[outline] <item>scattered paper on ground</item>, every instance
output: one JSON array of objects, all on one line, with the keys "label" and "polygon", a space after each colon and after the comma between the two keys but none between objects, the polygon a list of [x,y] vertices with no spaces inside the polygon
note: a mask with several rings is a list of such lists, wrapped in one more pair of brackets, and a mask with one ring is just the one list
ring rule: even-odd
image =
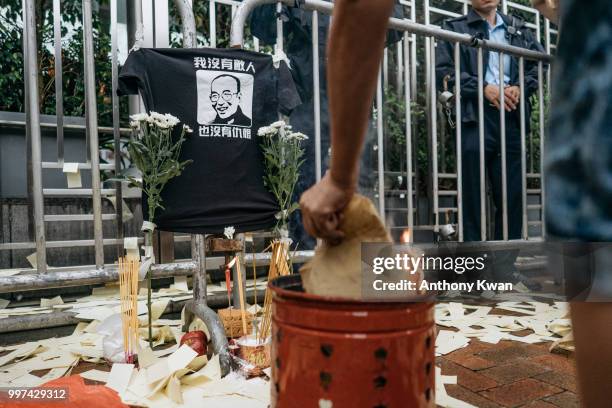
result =
[{"label": "scattered paper on ground", "polygon": [[87,379],[94,381],[103,382],[107,382],[109,376],[109,372],[93,369],[80,373],[79,375],[84,378]]},{"label": "scattered paper on ground", "polygon": [[[109,387],[119,390],[123,403],[148,407],[188,407],[197,406],[227,408],[266,408],[269,403],[269,382],[260,378],[247,380],[236,374],[231,374],[222,379],[219,358],[215,356],[209,361],[204,357],[199,357],[188,347],[178,347],[176,342],[181,336],[181,320],[160,319],[169,302],[191,294],[175,288],[154,292],[153,337],[156,344],[169,343],[165,349],[144,352],[141,368],[137,369],[132,366],[115,364],[111,373],[94,369],[80,374],[84,378],[107,383]],[[529,343],[550,342],[552,348],[572,350],[573,344],[567,303],[557,302],[550,304],[538,302],[502,302],[494,306],[474,306],[451,302],[438,304],[435,310],[437,324],[441,326],[436,341],[436,355],[443,355],[467,346],[472,338],[493,344],[506,340]],[[102,362],[102,336],[96,332],[101,319],[87,319],[76,326],[73,335],[0,348],[5,354],[0,357],[0,387],[35,386],[70,373],[73,367],[81,360],[95,363]],[[59,306],[70,306],[70,311],[82,316],[96,317],[118,313],[119,295],[116,285],[95,289],[91,295],[76,302],[61,304],[57,298],[42,302],[40,307],[0,309],[0,314],[28,314],[49,313]],[[457,383],[456,377],[442,375],[438,368],[436,372],[436,404],[449,408],[468,408],[472,406],[448,395],[444,386]],[[49,372],[39,377],[31,372],[47,368]],[[141,340],[146,340],[148,329],[143,327]],[[512,315],[499,315],[499,309]],[[146,314],[140,319],[147,324]]]},{"label": "scattered paper on ground", "polygon": [[477,408],[477,407],[452,397],[447,394],[445,387],[446,384],[457,384],[457,376],[448,376],[442,375],[441,370],[438,366],[435,370],[436,380],[435,382],[436,386],[435,398],[436,400],[436,405],[446,408]]},{"label": "scattered paper on ground", "polygon": [[[551,305],[541,302],[507,302],[498,303],[494,308],[518,314],[522,316],[494,314],[490,312],[494,309],[488,306],[475,306],[452,302],[436,304],[436,324],[453,330],[440,330],[436,340],[436,355],[444,355],[467,346],[471,338],[476,338],[484,342],[495,344],[502,340],[511,340],[531,344],[545,342],[553,342],[551,349],[558,348],[568,350],[573,350],[570,321],[568,317],[568,304],[563,302],[555,302]],[[529,330],[529,334],[520,336],[512,333]]]}]

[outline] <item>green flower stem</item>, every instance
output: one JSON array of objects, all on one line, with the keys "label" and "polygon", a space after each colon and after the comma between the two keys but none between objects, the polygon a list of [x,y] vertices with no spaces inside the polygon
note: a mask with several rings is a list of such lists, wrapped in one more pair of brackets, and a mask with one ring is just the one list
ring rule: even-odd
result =
[{"label": "green flower stem", "polygon": [[[153,348],[152,329],[152,304],[151,300],[152,290],[152,268],[150,267],[146,274],[147,284],[147,297],[148,319],[148,333],[149,345],[151,349]],[[152,245],[153,241],[153,231],[145,231],[145,246]]]}]

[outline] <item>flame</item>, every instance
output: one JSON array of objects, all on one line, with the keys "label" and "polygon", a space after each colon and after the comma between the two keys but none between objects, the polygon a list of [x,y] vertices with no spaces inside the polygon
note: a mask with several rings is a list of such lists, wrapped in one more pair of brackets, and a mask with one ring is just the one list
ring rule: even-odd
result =
[{"label": "flame", "polygon": [[405,228],[400,237],[400,242],[403,243],[408,243],[412,242],[412,232],[410,228]]}]

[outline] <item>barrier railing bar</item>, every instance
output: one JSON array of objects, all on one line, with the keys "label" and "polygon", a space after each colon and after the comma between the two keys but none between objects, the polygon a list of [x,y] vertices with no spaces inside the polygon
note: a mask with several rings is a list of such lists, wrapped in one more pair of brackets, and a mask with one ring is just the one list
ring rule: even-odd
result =
[{"label": "barrier railing bar", "polygon": [[283,3],[279,0],[276,4],[276,10],[277,16],[276,20],[277,40],[275,46],[276,53],[283,52],[284,48],[284,41],[283,22],[281,17],[282,11],[282,7]]},{"label": "barrier railing bar", "polygon": [[[416,43],[417,41],[416,34],[412,33],[410,36],[411,46],[410,51],[411,49],[411,84],[412,88],[411,91],[412,95],[417,95],[417,50]],[[411,21],[416,21],[416,6],[414,0],[410,10],[411,14],[410,17]]]},{"label": "barrier railing bar", "polygon": [[[543,82],[544,78],[543,69],[543,64],[540,60],[538,63],[538,86],[539,108],[540,153],[540,177],[541,199],[542,208],[541,211],[541,220],[545,221],[545,188],[544,165],[544,140],[545,122],[544,113],[545,115],[544,106],[544,92],[543,88],[544,86]],[[542,224],[542,237],[546,237],[546,225],[544,221]]]},{"label": "barrier railing bar", "polygon": [[522,4],[511,1],[507,1],[507,5],[513,8],[524,11],[536,14],[537,12],[538,11],[530,7],[526,6]]},{"label": "barrier railing bar", "polygon": [[92,17],[92,4],[91,0],[83,0],[82,4],[83,18],[83,52],[84,58],[86,113],[91,167],[92,199],[92,204],[94,219],[95,263],[98,268],[104,265],[104,253],[102,232],[101,189],[99,166],[99,146],[97,128],[97,107],[95,81],[95,74]]},{"label": "barrier railing bar", "polygon": [[[52,268],[52,273],[43,274],[35,273],[26,273],[2,278],[2,285],[0,285],[0,293],[45,289],[57,287],[63,287],[101,284],[118,280],[116,265],[106,265],[102,268],[96,268],[92,266],[85,266],[75,270],[70,268]],[[152,266],[152,275],[154,279],[167,277],[192,275],[197,266],[194,261],[183,261],[166,264],[156,264]],[[491,241],[486,244],[493,249],[529,249],[533,250],[544,244],[544,240],[538,239],[527,241],[514,240],[510,241]],[[270,252],[253,254],[248,253],[244,255],[245,264],[250,267],[255,259],[257,266],[265,266],[269,264],[271,256]],[[294,263],[303,263],[314,256],[314,251],[297,251],[291,255]],[[217,270],[224,262],[223,257],[209,257],[206,264],[207,270]],[[416,226],[414,230],[431,230],[426,226]],[[428,246],[422,246],[423,250],[427,250]],[[390,227],[394,229],[405,227]]]},{"label": "barrier railing bar", "polygon": [[403,55],[404,45],[404,38],[397,42],[396,46],[397,64],[396,87],[400,93],[403,88],[404,57]]},{"label": "barrier railing bar", "polygon": [[[486,48],[491,51],[500,52],[517,56],[522,56],[527,59],[541,61],[549,63],[552,62],[552,57],[547,54],[514,46],[483,39],[476,39],[468,34],[462,34],[445,30],[435,26],[422,24],[405,19],[390,18],[388,27],[395,30],[404,31],[454,43],[458,42],[462,44]],[[244,27],[247,19],[252,10],[259,5],[277,3],[273,0],[254,0],[241,3],[236,13],[236,17],[232,25],[230,42],[232,47],[241,47],[243,43],[244,31]],[[303,7],[307,10],[316,10],[327,14],[331,14],[333,9],[333,3],[321,0],[303,0]],[[294,5],[295,0],[281,0],[282,3],[289,5]],[[426,7],[428,2],[424,2]]]},{"label": "barrier railing bar", "polygon": [[[430,42],[433,40],[429,37],[425,37],[424,42],[425,62],[424,60],[425,76],[425,101],[427,146],[429,147],[433,138],[431,131],[432,127],[431,123],[432,119],[431,110],[431,90],[433,89],[430,82],[435,81],[435,77],[432,78],[431,57],[431,49]],[[433,183],[430,174],[423,174],[423,178],[426,182],[427,187],[426,194],[428,198],[432,196],[435,202],[437,196],[433,190]],[[437,226],[436,220],[437,214],[436,209],[428,206],[426,216],[427,214],[427,224],[432,223]],[[425,25],[430,25],[430,7],[429,0],[425,0],[423,4],[424,20]],[[427,171],[424,173],[429,173],[431,170],[431,163],[429,157],[427,159]]]},{"label": "barrier railing bar", "polygon": [[483,49],[479,47],[477,51],[478,85],[478,104],[479,126],[479,164],[480,170],[479,174],[480,180],[480,196],[481,230],[481,240],[486,242],[486,222],[487,218],[486,213],[486,195],[485,154],[484,120],[484,84],[483,61]]},{"label": "barrier railing bar", "polygon": [[38,56],[36,31],[35,0],[24,0],[23,15],[23,21],[25,57],[25,74],[27,110],[28,114],[27,123],[31,147],[32,173],[32,195],[34,211],[34,234],[36,245],[36,258],[39,273],[46,273],[46,258],[44,212],[44,207],[42,185],[42,171],[41,164],[42,158],[39,101],[38,76]]},{"label": "barrier railing bar", "polygon": [[430,13],[433,13],[450,17],[458,17],[462,15],[448,10],[442,9],[437,7],[429,6],[429,9]]},{"label": "barrier railing bar", "polygon": [[521,145],[520,149],[521,153],[521,174],[522,196],[522,236],[526,241],[529,237],[528,225],[527,192],[526,161],[526,148],[525,144],[526,134],[526,123],[525,100],[524,58],[519,58],[519,76],[520,98],[520,141]]},{"label": "barrier railing bar", "polygon": [[[216,39],[216,4],[215,0],[209,0],[209,31],[210,35],[209,42],[210,47],[215,48],[217,40]],[[233,27],[234,21],[232,25]]]},{"label": "barrier railing bar", "polygon": [[385,47],[383,51],[382,70],[381,70],[383,81],[383,89],[388,89],[389,83],[389,81],[388,75],[389,69],[388,63],[389,55],[388,57],[389,51],[387,47]]},{"label": "barrier railing bar", "polygon": [[504,54],[499,52],[499,74],[500,110],[500,132],[501,154],[502,195],[502,219],[503,239],[508,240],[508,214],[507,191],[507,159],[506,136],[506,119],[505,100],[504,87],[505,83],[504,60]]},{"label": "barrier railing bar", "polygon": [[460,87],[461,75],[460,44],[455,42],[454,49],[455,79],[455,99],[456,153],[456,160],[457,188],[456,192],[457,196],[457,202],[458,214],[457,212],[458,238],[459,242],[463,242],[463,237],[464,233],[463,228],[463,213],[462,190],[462,144],[461,93],[461,85]]},{"label": "barrier railing bar", "polygon": [[[538,41],[541,41],[542,35],[541,23],[540,18],[540,12],[538,11],[536,11],[536,29],[537,37],[536,37]],[[527,25],[528,27],[530,26],[528,25]]]},{"label": "barrier railing bar", "polygon": [[[90,247],[95,246],[95,240],[91,239],[85,239],[81,240],[50,241],[46,241],[46,248],[55,248],[78,247]],[[35,243],[27,242],[16,242],[14,243],[6,243],[0,244],[0,250],[9,250],[30,249],[35,247]],[[123,239],[107,238],[102,240],[102,244],[105,246],[114,245],[123,245]]]},{"label": "barrier railing bar", "polygon": [[[26,126],[28,122],[26,121],[15,120],[5,119],[0,119],[0,125],[15,126]],[[86,125],[81,125],[69,124],[63,123],[63,129],[83,130],[86,129]],[[98,133],[113,133],[113,127],[98,126]],[[57,128],[57,123],[40,122],[39,126],[42,128]],[[132,131],[128,128],[119,128],[120,132],[124,134],[128,134]]]},{"label": "barrier railing bar", "polygon": [[[118,177],[121,173],[121,144],[119,124],[120,120],[119,111],[119,99],[117,95],[118,83],[118,32],[117,30],[118,20],[117,0],[111,0],[110,4],[111,12],[111,76],[112,100],[113,142],[115,154],[114,167],[115,176]],[[116,239],[123,239],[123,212],[122,183],[119,181],[115,181],[115,193]],[[116,249],[118,256],[122,255],[122,247],[118,245]],[[103,220],[105,215],[102,215]]]},{"label": "barrier railing bar", "polygon": [[216,3],[230,6],[234,7],[234,6],[238,7],[240,3],[239,1],[231,0],[215,0]]},{"label": "barrier railing bar", "polygon": [[405,118],[406,130],[405,128],[406,142],[406,161],[407,179],[406,183],[407,189],[407,225],[410,231],[409,238],[409,242],[413,241],[414,234],[413,230],[414,226],[414,215],[413,202],[414,198],[413,191],[413,181],[412,138],[412,113],[411,102],[412,94],[411,90],[412,84],[411,78],[412,68],[412,64],[410,60],[409,50],[410,44],[408,40],[408,33],[404,33],[404,56],[405,61],[404,68],[405,102],[406,107]]},{"label": "barrier railing bar", "polygon": [[55,97],[57,137],[57,147],[58,163],[62,164],[64,160],[64,142],[63,119],[63,83],[62,78],[63,74],[62,67],[62,45],[60,0],[53,0],[53,19],[54,41],[54,55]]},{"label": "barrier railing bar", "polygon": [[385,166],[384,161],[384,145],[383,122],[383,102],[382,79],[382,69],[380,69],[378,76],[378,80],[376,98],[376,105],[377,115],[376,119],[377,135],[377,155],[378,161],[377,165],[378,169],[378,198],[379,212],[382,217],[383,223],[385,223],[385,209],[384,170]]},{"label": "barrier railing bar", "polygon": [[438,193],[439,189],[438,168],[438,142],[437,119],[437,100],[436,77],[435,69],[436,65],[435,56],[435,38],[430,38],[428,44],[430,48],[430,52],[429,53],[431,61],[429,66],[430,70],[430,79],[429,83],[430,91],[430,106],[432,147],[432,167],[433,205],[435,230],[437,231],[440,223],[439,218],[439,200]]},{"label": "barrier railing bar", "polygon": [[322,163],[321,140],[321,113],[320,86],[319,45],[319,16],[318,11],[314,10],[312,14],[312,43],[313,65],[313,90],[314,120],[315,142],[315,163],[316,181],[318,182],[322,176]]}]

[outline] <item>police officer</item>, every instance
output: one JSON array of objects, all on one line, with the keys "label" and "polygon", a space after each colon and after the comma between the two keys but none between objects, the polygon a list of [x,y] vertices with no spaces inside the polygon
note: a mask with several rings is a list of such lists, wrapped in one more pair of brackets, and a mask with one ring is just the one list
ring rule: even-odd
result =
[{"label": "police officer", "polygon": [[[522,218],[520,136],[520,115],[519,110],[520,98],[518,58],[504,54],[504,106],[500,108],[500,62],[499,53],[483,50],[484,93],[485,167],[489,178],[495,209],[495,240],[502,240],[502,197],[500,109],[505,110],[506,132],[507,174],[508,239],[517,239],[521,237]],[[478,82],[477,49],[473,47],[461,46],[461,76],[460,80],[462,104],[462,182],[464,241],[477,241],[481,239],[479,143]],[[446,21],[442,28],[452,31],[532,50],[543,51],[542,47],[525,26],[523,21],[496,11],[500,0],[473,0],[471,9],[467,15]],[[439,89],[454,90],[454,45],[443,41],[438,44],[436,74]],[[529,98],[537,89],[538,82],[537,63],[525,60],[526,124],[529,124]]]},{"label": "police officer", "polygon": [[[495,213],[494,218],[495,223],[494,240],[503,240],[503,208],[500,109],[505,112],[506,162],[508,239],[520,239],[522,227],[522,196],[520,110],[519,66],[518,57],[503,55],[503,64],[500,64],[500,53],[483,50],[485,169],[490,184]],[[462,117],[457,121],[462,128],[462,194],[464,241],[481,241],[480,177],[480,144],[479,129],[477,48],[462,45],[460,54]],[[448,20],[443,25],[444,29],[466,34],[500,43],[543,52],[543,48],[535,39],[522,20],[498,12],[499,0],[473,0],[471,9],[467,15]],[[500,281],[521,282],[530,289],[537,290],[541,287],[538,283],[531,281],[518,272],[514,265],[518,251],[498,251],[495,255],[490,273]],[[442,41],[437,46],[436,78],[439,89],[453,92],[455,84],[454,44]],[[529,132],[530,107],[529,98],[538,88],[538,70],[536,62],[525,60],[525,70],[526,132]],[[500,106],[500,65],[503,66],[503,78],[504,106]]]}]

